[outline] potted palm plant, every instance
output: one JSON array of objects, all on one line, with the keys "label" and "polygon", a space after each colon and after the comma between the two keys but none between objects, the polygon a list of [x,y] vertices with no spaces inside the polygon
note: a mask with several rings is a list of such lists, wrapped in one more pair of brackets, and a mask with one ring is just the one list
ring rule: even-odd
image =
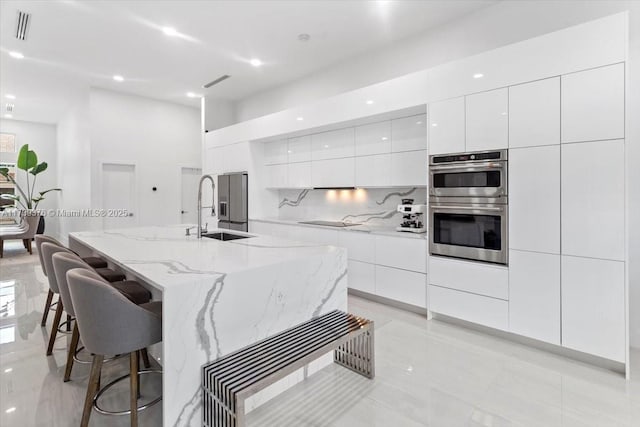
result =
[{"label": "potted palm plant", "polygon": [[[1,198],[6,199],[13,200],[16,206],[28,212],[37,209],[38,204],[42,201],[47,193],[54,191],[62,191],[59,187],[36,192],[36,183],[38,175],[45,171],[49,165],[45,162],[38,163],[38,159],[37,155],[33,150],[29,150],[29,145],[25,144],[20,149],[16,163],[16,167],[21,170],[25,171],[26,179],[26,188],[20,186],[9,172],[9,168],[3,167],[0,168],[0,175],[15,185],[18,194],[4,194],[0,195]],[[44,217],[41,216],[38,228],[40,235],[44,230]]]}]

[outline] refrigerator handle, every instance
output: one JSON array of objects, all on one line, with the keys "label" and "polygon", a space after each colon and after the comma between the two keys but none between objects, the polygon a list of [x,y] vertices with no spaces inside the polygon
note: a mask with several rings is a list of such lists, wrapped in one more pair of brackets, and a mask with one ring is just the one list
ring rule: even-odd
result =
[{"label": "refrigerator handle", "polygon": [[222,201],[220,202],[219,203],[219,213],[220,217],[226,217],[227,215],[227,202]]}]

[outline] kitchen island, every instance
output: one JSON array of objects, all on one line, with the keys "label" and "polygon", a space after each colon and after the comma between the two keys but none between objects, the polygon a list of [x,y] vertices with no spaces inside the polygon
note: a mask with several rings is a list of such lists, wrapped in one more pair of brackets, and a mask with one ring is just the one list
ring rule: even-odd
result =
[{"label": "kitchen island", "polygon": [[[186,236],[184,226],[134,228],[110,231],[70,233],[70,247],[82,254],[95,254],[107,259],[112,266],[126,273],[128,277],[138,280],[151,290],[155,300],[163,300],[163,342],[151,352],[163,367],[163,425],[168,426],[201,426],[201,367],[206,363],[316,316],[338,309],[347,311],[347,255],[345,249],[282,239],[276,237],[234,232],[252,237],[228,241],[221,241],[204,237]],[[300,372],[275,385],[261,397],[257,395],[253,406],[305,376]],[[323,362],[328,364],[331,359],[325,358]],[[213,230],[220,233],[228,230]]]}]

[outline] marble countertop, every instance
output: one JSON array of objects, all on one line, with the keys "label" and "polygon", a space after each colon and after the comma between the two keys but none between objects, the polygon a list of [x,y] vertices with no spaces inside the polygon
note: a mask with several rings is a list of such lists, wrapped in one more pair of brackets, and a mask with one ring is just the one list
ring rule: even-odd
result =
[{"label": "marble countertop", "polygon": [[[132,272],[161,289],[171,286],[181,285],[191,283],[195,277],[204,278],[250,270],[261,267],[289,262],[298,259],[324,255],[342,250],[336,247],[296,241],[275,237],[232,231],[230,233],[250,235],[254,237],[230,241],[221,241],[209,238],[198,239],[195,235],[185,236],[186,225],[156,226],[103,231],[71,232],[70,237],[91,248],[97,253],[119,266]],[[228,231],[215,229],[208,232]]]},{"label": "marble countertop", "polygon": [[287,220],[276,218],[252,218],[248,221],[264,222],[269,223],[300,226],[305,227],[310,227],[333,230],[370,233],[370,234],[381,235],[404,238],[421,239],[427,239],[427,233],[422,233],[400,232],[396,231],[395,227],[387,227],[364,224],[355,226],[343,227],[335,227],[311,224],[303,224],[298,221],[300,220]]}]

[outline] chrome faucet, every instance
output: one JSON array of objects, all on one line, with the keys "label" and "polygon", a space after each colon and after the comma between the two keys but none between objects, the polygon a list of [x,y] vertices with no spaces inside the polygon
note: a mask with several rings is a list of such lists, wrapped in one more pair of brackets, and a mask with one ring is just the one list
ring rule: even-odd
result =
[{"label": "chrome faucet", "polygon": [[[206,178],[211,181],[212,190],[212,194],[211,215],[215,217],[215,183],[213,177],[210,175],[203,175],[199,182],[198,198],[197,207],[198,218],[197,231],[197,237],[201,238],[203,233],[202,224],[202,185]],[[208,232],[205,228],[204,233]]]}]

